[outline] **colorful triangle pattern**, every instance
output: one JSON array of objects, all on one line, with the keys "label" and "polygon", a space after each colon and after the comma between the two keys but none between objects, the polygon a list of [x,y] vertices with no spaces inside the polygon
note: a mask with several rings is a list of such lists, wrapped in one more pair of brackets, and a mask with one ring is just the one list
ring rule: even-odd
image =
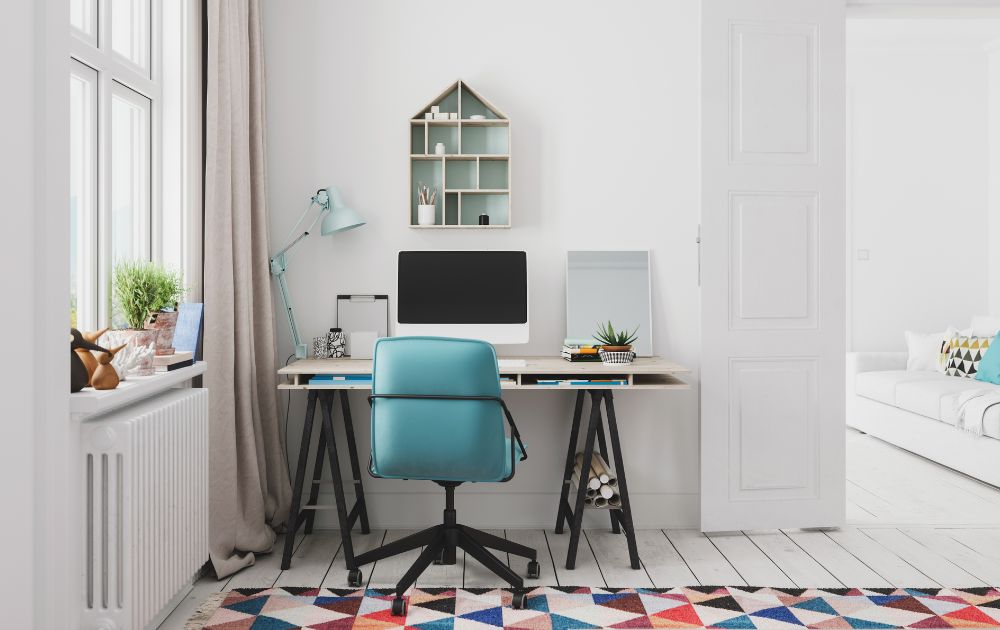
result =
[{"label": "colorful triangle pattern", "polygon": [[445,630],[505,628],[527,630],[698,628],[764,630],[781,628],[862,630],[869,629],[1000,628],[1000,588],[802,589],[747,587],[681,587],[666,589],[611,589],[564,587],[537,587],[529,592],[527,607],[518,611],[509,607],[513,595],[509,589],[459,588],[410,589],[406,619],[391,615],[392,589],[326,589],[304,588],[238,589],[228,592],[202,630],[336,630],[358,628],[378,630]]}]

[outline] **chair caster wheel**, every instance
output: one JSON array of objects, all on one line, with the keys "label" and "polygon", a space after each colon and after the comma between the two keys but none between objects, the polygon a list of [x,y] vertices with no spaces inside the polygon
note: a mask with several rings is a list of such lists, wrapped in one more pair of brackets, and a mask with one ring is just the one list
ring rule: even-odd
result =
[{"label": "chair caster wheel", "polygon": [[533,561],[529,561],[527,571],[527,577],[530,579],[538,579],[540,576],[540,566],[537,561],[531,560]]},{"label": "chair caster wheel", "polygon": [[394,616],[405,616],[407,609],[407,603],[405,599],[401,597],[397,597],[393,599],[391,607],[391,614]]},{"label": "chair caster wheel", "polygon": [[527,601],[527,597],[525,593],[518,592],[513,594],[511,605],[511,609],[523,609],[525,606]]},{"label": "chair caster wheel", "polygon": [[358,587],[362,586],[362,579],[363,575],[360,569],[355,568],[350,570],[348,574],[348,585],[352,587]]}]

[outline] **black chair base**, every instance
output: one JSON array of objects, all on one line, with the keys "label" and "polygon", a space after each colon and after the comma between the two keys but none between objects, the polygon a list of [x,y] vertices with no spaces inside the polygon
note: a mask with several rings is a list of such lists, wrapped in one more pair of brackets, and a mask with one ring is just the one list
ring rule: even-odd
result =
[{"label": "black chair base", "polygon": [[421,531],[354,557],[357,565],[368,564],[415,549],[423,547],[422,553],[396,585],[396,597],[392,608],[394,616],[405,614],[406,605],[403,596],[406,591],[432,563],[450,565],[457,563],[457,549],[462,549],[499,577],[509,583],[515,591],[512,607],[521,608],[525,602],[523,578],[490,552],[491,549],[529,559],[527,574],[529,578],[539,578],[540,572],[536,550],[488,533],[457,523],[454,505],[454,488],[459,484],[438,482],[446,488],[446,508],[444,512],[444,523]]}]

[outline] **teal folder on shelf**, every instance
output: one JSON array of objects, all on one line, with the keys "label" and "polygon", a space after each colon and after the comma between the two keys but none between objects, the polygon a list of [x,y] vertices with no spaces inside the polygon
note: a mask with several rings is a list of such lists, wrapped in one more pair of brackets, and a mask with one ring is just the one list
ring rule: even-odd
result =
[{"label": "teal folder on shelf", "polygon": [[595,380],[583,379],[578,380],[576,379],[539,379],[537,385],[561,386],[621,386],[629,384],[626,379],[599,379]]},{"label": "teal folder on shelf", "polygon": [[369,374],[356,374],[340,375],[324,374],[311,377],[309,383],[310,385],[339,384],[351,384],[349,385],[371,384],[373,377]]}]

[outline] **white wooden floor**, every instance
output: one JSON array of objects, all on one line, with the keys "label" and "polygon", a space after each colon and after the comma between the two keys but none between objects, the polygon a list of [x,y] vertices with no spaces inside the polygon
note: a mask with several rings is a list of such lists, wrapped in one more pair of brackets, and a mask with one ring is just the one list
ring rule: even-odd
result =
[{"label": "white wooden floor", "polygon": [[[569,534],[555,535],[549,530],[497,530],[493,532],[538,549],[543,572],[538,584],[665,587],[702,584],[806,587],[971,586],[1000,585],[1000,491],[857,432],[848,431],[848,528],[832,531],[767,531],[704,535],[694,530],[647,530],[636,533],[644,568],[635,572],[629,568],[624,538],[602,530],[587,530],[578,553],[577,568],[569,572],[564,567]],[[346,587],[346,573],[337,536],[331,531],[320,531],[298,541],[291,570],[279,570],[281,539],[274,554],[258,557],[257,564],[224,581],[203,578],[160,628],[178,630],[206,596],[218,591],[242,587],[301,586]],[[503,583],[471,559],[467,563],[461,555],[456,566],[433,566],[417,581],[418,586],[494,586]],[[363,568],[368,586],[391,586],[415,559],[414,552]],[[410,532],[378,530],[369,535],[354,535],[356,554]],[[525,561],[514,559],[510,566],[523,574]]]}]

